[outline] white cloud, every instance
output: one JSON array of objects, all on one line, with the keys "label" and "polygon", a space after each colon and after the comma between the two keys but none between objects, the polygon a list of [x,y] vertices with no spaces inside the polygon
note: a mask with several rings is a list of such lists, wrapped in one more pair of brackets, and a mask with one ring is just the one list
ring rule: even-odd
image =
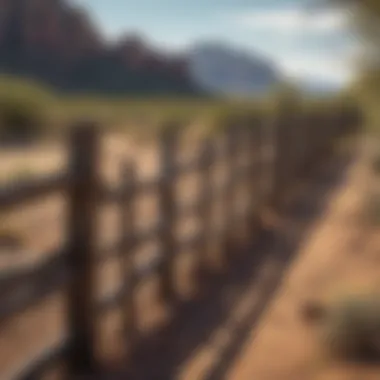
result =
[{"label": "white cloud", "polygon": [[347,14],[341,11],[336,10],[314,13],[306,13],[304,10],[296,9],[274,10],[258,10],[235,13],[232,17],[235,23],[250,29],[255,30],[271,32],[278,34],[290,34],[303,33],[324,34],[342,31],[346,28],[348,20]]},{"label": "white cloud", "polygon": [[306,79],[327,81],[332,83],[341,84],[349,82],[356,72],[354,59],[357,51],[354,46],[348,46],[344,49],[339,49],[334,52],[328,49],[315,48],[306,51],[301,48],[295,48],[291,46],[280,46],[276,49],[272,44],[266,46],[265,43],[259,43],[251,42],[250,47],[253,52],[258,52],[272,60],[277,67],[279,68],[283,75],[293,79],[308,80]]},{"label": "white cloud", "polygon": [[336,9],[316,12],[307,12],[300,7],[283,9],[252,10],[241,11],[229,16],[231,22],[252,33],[251,43],[252,49],[260,51],[273,60],[285,76],[297,80],[308,80],[328,82],[340,85],[349,82],[354,75],[354,71],[350,65],[351,61],[352,48],[342,38],[342,46],[336,44],[330,45],[325,43],[330,37],[339,42],[339,38],[348,31],[349,14]]},{"label": "white cloud", "polygon": [[283,73],[290,78],[304,80],[308,79],[319,80],[326,82],[338,84],[344,84],[350,81],[354,75],[354,71],[344,62],[326,57],[309,57],[309,58],[301,56],[288,56],[287,58],[283,59],[278,62],[280,68]]}]

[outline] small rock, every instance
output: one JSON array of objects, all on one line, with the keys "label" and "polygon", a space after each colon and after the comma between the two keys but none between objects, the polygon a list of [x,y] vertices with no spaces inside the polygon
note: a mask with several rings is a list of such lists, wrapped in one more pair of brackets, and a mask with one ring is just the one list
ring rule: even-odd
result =
[{"label": "small rock", "polygon": [[326,314],[326,310],[325,306],[321,303],[316,301],[309,301],[304,303],[301,307],[301,314],[303,319],[308,322],[318,322],[322,320],[325,316]]}]

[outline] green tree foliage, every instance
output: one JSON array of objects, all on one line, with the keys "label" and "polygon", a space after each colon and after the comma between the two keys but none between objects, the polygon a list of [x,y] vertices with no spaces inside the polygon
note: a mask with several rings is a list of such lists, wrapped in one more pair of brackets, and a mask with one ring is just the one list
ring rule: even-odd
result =
[{"label": "green tree foliage", "polygon": [[323,0],[323,7],[339,7],[347,12],[350,16],[351,26],[352,30],[357,36],[362,48],[362,53],[358,59],[359,76],[353,85],[349,90],[361,103],[364,108],[367,119],[367,125],[378,130],[380,129],[380,113],[378,106],[380,99],[380,0]]}]

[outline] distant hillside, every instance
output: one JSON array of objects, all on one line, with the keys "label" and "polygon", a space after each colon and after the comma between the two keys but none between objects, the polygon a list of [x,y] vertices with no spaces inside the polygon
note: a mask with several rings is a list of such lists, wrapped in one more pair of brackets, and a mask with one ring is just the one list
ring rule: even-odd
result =
[{"label": "distant hillside", "polygon": [[73,92],[86,92],[108,94],[199,94],[200,92],[188,73],[188,65],[186,57],[180,57],[163,55],[148,46],[138,38],[133,36],[124,38],[111,45],[106,43],[86,13],[71,5],[66,0],[0,0],[0,72],[25,76],[46,82],[61,90]]},{"label": "distant hillside", "polygon": [[234,95],[251,95],[266,92],[279,83],[281,77],[271,63],[262,59],[238,50],[230,46],[217,43],[203,43],[197,45],[192,48],[189,54],[189,68],[192,78],[200,85],[204,88],[210,91]]}]

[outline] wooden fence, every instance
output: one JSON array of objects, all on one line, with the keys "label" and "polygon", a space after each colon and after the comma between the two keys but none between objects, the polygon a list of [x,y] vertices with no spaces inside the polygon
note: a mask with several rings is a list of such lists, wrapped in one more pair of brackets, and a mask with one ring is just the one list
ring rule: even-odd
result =
[{"label": "wooden fence", "polygon": [[[139,338],[135,327],[136,323],[133,296],[135,286],[153,273],[159,274],[161,299],[175,310],[178,296],[174,281],[174,262],[179,244],[197,246],[197,269],[194,280],[202,286],[202,281],[211,271],[208,260],[208,238],[216,232],[221,244],[218,259],[221,265],[232,260],[230,247],[233,240],[233,229],[214,231],[209,216],[211,204],[217,193],[224,198],[225,218],[232,216],[235,185],[244,184],[251,197],[249,205],[241,216],[249,229],[256,228],[260,218],[260,205],[270,205],[280,208],[282,196],[296,179],[308,172],[322,156],[328,154],[338,139],[351,131],[358,124],[352,109],[334,109],[299,115],[280,115],[276,119],[268,120],[249,118],[237,120],[225,130],[226,144],[223,152],[217,152],[212,141],[205,141],[200,154],[195,160],[179,165],[175,161],[177,131],[167,127],[161,138],[161,171],[158,179],[143,183],[136,180],[134,166],[128,163],[122,169],[122,182],[118,189],[107,188],[99,181],[98,170],[99,148],[99,131],[90,123],[73,128],[69,144],[70,160],[68,171],[49,178],[32,181],[28,184],[9,186],[0,190],[0,211],[10,210],[28,204],[54,192],[64,192],[68,200],[69,212],[67,218],[67,244],[53,254],[49,253],[39,267],[23,267],[0,274],[0,325],[14,316],[34,306],[63,286],[67,286],[67,338],[54,348],[50,348],[38,358],[25,365],[14,379],[40,379],[45,371],[56,362],[65,360],[70,376],[95,373],[98,369],[94,351],[95,319],[99,312],[118,306],[123,309],[125,335],[133,346]],[[94,244],[96,232],[95,224],[98,204],[110,200],[118,203],[122,226],[122,237],[117,246],[109,250],[121,254],[125,282],[117,293],[99,302],[95,302],[95,282],[94,269],[97,261],[107,259],[107,252],[98,252]],[[149,191],[158,192],[160,204],[160,223],[144,231],[135,231],[132,203],[136,194]],[[173,180],[184,173],[197,170],[202,176],[202,194],[198,202],[178,208],[174,201]],[[201,225],[200,232],[182,242],[177,242],[173,232],[176,216],[183,213],[198,212]],[[133,263],[133,249],[153,234],[158,235],[160,240],[160,253],[146,265],[137,268]],[[210,180],[210,166],[222,159],[228,166],[229,176],[223,185],[215,188]],[[246,159],[244,165],[236,159],[238,151],[244,151]],[[272,147],[272,157],[263,147]]]}]

